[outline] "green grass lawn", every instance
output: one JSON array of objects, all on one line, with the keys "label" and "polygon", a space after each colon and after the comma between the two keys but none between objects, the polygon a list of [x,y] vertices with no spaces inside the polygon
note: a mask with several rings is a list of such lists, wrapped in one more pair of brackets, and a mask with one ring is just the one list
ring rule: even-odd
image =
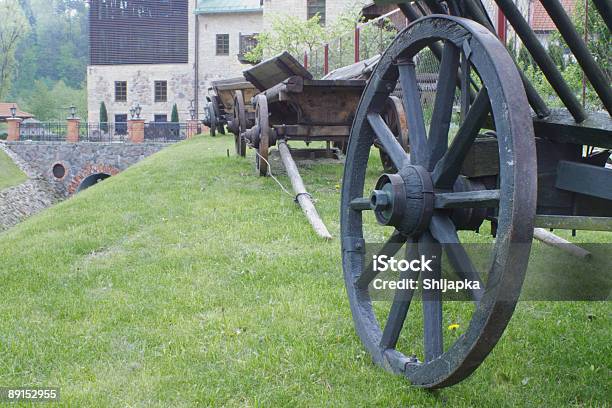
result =
[{"label": "green grass lawn", "polygon": [[[302,175],[335,239],[328,243],[317,238],[295,203],[270,179],[255,176],[252,151],[247,160],[225,153],[234,146],[230,138],[199,137],[170,147],[125,171],[1,234],[0,261],[0,386],[59,386],[65,406],[321,406],[610,406],[612,399],[611,303],[521,302],[502,340],[481,367],[469,379],[451,388],[432,392],[413,388],[405,379],[391,375],[372,364],[355,333],[342,280],[338,234],[339,191],[343,166],[331,164],[302,167]],[[288,187],[287,177],[278,177]]]},{"label": "green grass lawn", "polygon": [[27,179],[26,175],[22,172],[6,154],[4,151],[0,151],[0,190],[19,184],[23,182]]}]

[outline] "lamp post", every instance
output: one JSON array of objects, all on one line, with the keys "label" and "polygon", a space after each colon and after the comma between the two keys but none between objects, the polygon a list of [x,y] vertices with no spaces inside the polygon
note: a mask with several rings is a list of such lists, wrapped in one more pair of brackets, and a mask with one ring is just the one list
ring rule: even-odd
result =
[{"label": "lamp post", "polygon": [[20,125],[21,119],[16,117],[17,111],[15,104],[9,108],[12,117],[5,120],[8,122],[8,130],[7,141],[20,141]]},{"label": "lamp post", "polygon": [[196,135],[197,134],[199,129],[198,122],[196,119],[197,115],[197,112],[195,106],[195,100],[192,99],[190,102],[190,110],[189,108],[190,120],[188,121],[187,130],[187,138],[189,139]]},{"label": "lamp post", "polygon": [[72,105],[68,107],[69,113],[69,117],[67,118],[66,141],[71,143],[75,143],[79,142],[80,136],[79,128],[80,126],[80,119],[76,117],[77,110],[75,106]]},{"label": "lamp post", "polygon": [[129,110],[131,117],[131,119],[128,124],[128,133],[129,141],[133,143],[144,143],[144,120],[141,120],[140,115],[141,117],[142,108],[138,102]]}]

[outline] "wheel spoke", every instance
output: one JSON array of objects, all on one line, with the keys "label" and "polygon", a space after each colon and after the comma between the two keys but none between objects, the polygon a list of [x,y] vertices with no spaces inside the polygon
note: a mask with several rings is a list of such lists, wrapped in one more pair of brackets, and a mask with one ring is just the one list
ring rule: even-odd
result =
[{"label": "wheel spoke", "polygon": [[460,117],[462,125],[464,122],[471,103],[470,94],[471,86],[470,88],[471,66],[469,60],[469,56],[467,56],[464,50],[461,54],[461,70],[462,74],[460,82],[461,88],[460,100],[461,104],[461,112]]},{"label": "wheel spoke", "polygon": [[[392,306],[388,316],[386,325],[385,325],[381,341],[381,346],[383,349],[395,348],[402,328],[406,318],[414,292],[410,287],[404,290],[396,290]],[[417,244],[408,240],[406,251],[408,260],[413,259],[418,257],[418,253]],[[400,272],[400,280],[409,279],[417,280],[420,273],[409,270]]]},{"label": "wheel spoke", "polygon": [[[424,342],[425,356],[425,361],[428,362],[435,359],[443,353],[442,311],[442,294],[440,289],[428,289],[423,291]],[[426,279],[432,279],[439,280],[441,277],[441,249],[439,244],[435,242],[430,232],[426,231],[419,239],[419,252],[424,255],[428,260],[431,259],[431,270],[425,269],[422,273],[422,282]]]},{"label": "wheel spoke", "polygon": [[415,66],[412,61],[403,61],[398,64],[399,78],[403,96],[403,102],[409,133],[409,139],[411,152],[410,156],[412,164],[426,165],[429,160],[429,153],[427,145],[427,136],[423,117],[423,113],[420,100],[420,95],[416,75]]},{"label": "wheel spoke", "polygon": [[[378,254],[380,255],[394,256],[405,243],[407,239],[407,237],[396,230],[393,233],[384,244]],[[362,272],[355,282],[355,286],[360,289],[365,289],[373,279],[374,279],[378,272],[373,270],[373,262],[369,261],[367,267]]]},{"label": "wheel spoke", "polygon": [[479,302],[484,292],[484,286],[477,271],[465,249],[460,242],[454,226],[451,220],[447,216],[437,215],[433,215],[430,227],[431,233],[442,246],[452,267],[460,278],[479,283],[480,289],[475,289],[471,291],[472,299],[477,302]]},{"label": "wheel spoke", "polygon": [[384,150],[389,156],[391,160],[398,170],[408,163],[408,157],[403,148],[382,118],[379,113],[369,113],[367,117],[368,121]]},{"label": "wheel spoke", "polygon": [[488,94],[484,86],[479,92],[472,106],[468,112],[464,122],[458,131],[449,148],[442,158],[435,166],[432,175],[435,187],[445,189],[452,189],[454,183],[460,172],[465,157],[478,134],[490,110]]},{"label": "wheel spoke", "polygon": [[449,193],[436,193],[434,206],[438,209],[461,208],[494,208],[499,206],[500,191],[497,189],[493,190],[484,190]]},{"label": "wheel spoke", "polygon": [[438,78],[435,102],[430,127],[428,142],[431,152],[431,156],[427,168],[431,170],[437,161],[441,159],[448,147],[448,134],[450,127],[456,84],[459,61],[459,51],[453,43],[447,41],[444,46]]}]

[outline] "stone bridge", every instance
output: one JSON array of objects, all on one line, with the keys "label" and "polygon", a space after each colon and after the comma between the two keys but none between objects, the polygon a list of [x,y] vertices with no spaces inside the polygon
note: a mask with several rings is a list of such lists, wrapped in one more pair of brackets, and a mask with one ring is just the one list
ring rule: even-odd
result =
[{"label": "stone bridge", "polygon": [[84,189],[104,179],[116,174],[146,157],[168,146],[168,143],[107,143],[81,142],[77,143],[61,142],[45,142],[16,141],[4,143],[7,148],[30,166],[32,172],[49,182],[59,194],[67,196]]}]

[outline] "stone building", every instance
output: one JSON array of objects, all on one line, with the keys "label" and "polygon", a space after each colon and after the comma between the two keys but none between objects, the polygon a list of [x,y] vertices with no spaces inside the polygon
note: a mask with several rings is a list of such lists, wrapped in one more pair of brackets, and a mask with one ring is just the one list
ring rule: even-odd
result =
[{"label": "stone building", "polygon": [[189,51],[194,47],[195,18],[191,18],[195,5],[195,0],[90,0],[90,63],[87,74],[88,94],[88,122],[99,122],[100,103],[104,102],[107,109],[109,122],[127,123],[130,108],[138,103],[142,108],[141,117],[149,121],[169,121],[173,103],[177,104],[180,120],[186,120],[191,101],[194,97],[193,82],[194,53]]},{"label": "stone building", "polygon": [[323,22],[329,23],[338,17],[347,7],[356,4],[348,0],[90,0],[90,63],[87,74],[88,94],[88,122],[100,122],[100,104],[104,101],[110,122],[121,123],[128,121],[130,108],[138,104],[142,109],[141,117],[148,121],[169,122],[173,104],[177,104],[180,122],[189,119],[190,106],[194,106],[201,118],[211,80],[239,76],[249,65],[242,57],[254,44],[254,37],[268,26],[272,15],[289,13],[307,18],[319,13]]}]

